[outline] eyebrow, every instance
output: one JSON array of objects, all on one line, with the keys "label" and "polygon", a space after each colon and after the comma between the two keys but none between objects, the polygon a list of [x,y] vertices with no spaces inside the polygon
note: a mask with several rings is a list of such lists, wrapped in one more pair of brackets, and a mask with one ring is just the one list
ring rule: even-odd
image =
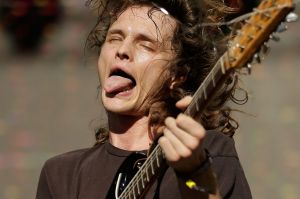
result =
[{"label": "eyebrow", "polygon": [[[149,41],[149,42],[157,44],[155,43],[159,43],[160,42],[156,39],[154,39],[150,36],[148,34],[138,33],[136,36],[137,40]],[[125,37],[125,33],[120,29],[112,29],[110,30],[109,30],[107,35],[118,34],[122,36],[123,37]]]},{"label": "eyebrow", "polygon": [[109,30],[107,34],[108,35],[114,34],[118,34],[122,36],[125,36],[124,32],[122,30],[118,29],[111,29],[113,30]]}]

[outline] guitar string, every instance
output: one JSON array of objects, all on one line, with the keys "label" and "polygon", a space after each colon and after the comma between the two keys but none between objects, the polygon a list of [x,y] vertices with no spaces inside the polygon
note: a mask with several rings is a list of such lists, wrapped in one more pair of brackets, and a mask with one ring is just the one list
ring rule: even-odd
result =
[{"label": "guitar string", "polygon": [[[287,5],[277,5],[276,7],[272,7],[260,10],[257,10],[257,9],[249,13],[242,15],[231,20],[226,22],[212,23],[203,23],[200,25],[199,25],[200,27],[215,26],[222,26],[226,25],[228,26],[233,24],[236,23],[243,21],[254,15],[261,13],[263,13],[278,9],[287,8],[291,7]],[[300,0],[297,0],[293,3],[296,4],[300,3]]]},{"label": "guitar string", "polygon": [[[154,156],[158,154],[159,146],[160,145],[157,145],[149,156],[148,159],[149,160],[144,163],[144,167],[141,167],[139,171],[142,171],[144,168],[145,167],[149,165],[148,163],[152,161],[152,160],[156,158],[156,157]],[[138,180],[141,179],[141,175],[138,173],[142,173],[143,172],[139,172],[136,174],[136,178],[133,178],[132,180],[132,184],[129,189],[130,190],[134,190],[132,191],[135,192],[134,189],[135,186],[139,186]],[[129,195],[130,193],[130,191],[129,192],[125,195]]]},{"label": "guitar string", "polygon": [[[139,182],[140,178],[143,182],[144,179],[143,178],[142,172],[146,167],[146,173],[150,164],[151,166],[153,165],[148,163],[150,163],[154,161],[152,160],[157,159],[157,156],[159,148],[160,149],[159,145],[157,145],[147,159],[138,172],[134,177],[132,180],[132,183],[129,183],[128,188],[126,188],[120,196],[121,199],[124,194],[124,199],[125,198],[130,197],[130,194],[132,191],[135,196],[135,192],[134,187],[139,186]],[[220,62],[222,61],[218,61],[215,66],[209,74],[208,73],[207,79],[212,79],[214,82],[215,80],[213,77],[215,70],[221,70],[222,68]],[[204,86],[204,84],[195,92],[196,95],[200,95],[198,94],[204,91],[201,90],[205,90],[206,84]],[[191,102],[191,106],[188,107],[194,106],[198,103],[196,102],[198,101],[194,100]],[[151,178],[153,175],[152,173],[152,175]]]},{"label": "guitar string", "polygon": [[[152,154],[156,154],[157,155],[159,149],[160,149],[159,145],[157,145],[149,156],[148,159],[149,161],[146,160],[145,164],[143,164],[138,173],[134,177],[129,185],[120,196],[120,198],[124,195],[124,198],[128,196],[130,196],[130,191],[133,191],[133,194],[135,194],[134,188],[135,186],[139,186],[138,184],[138,180],[140,179],[143,181],[142,175],[140,175],[145,168],[148,169],[149,167],[149,162],[151,163],[154,158],[157,158]],[[286,5],[282,5],[280,6],[272,7],[267,9],[259,10],[254,10],[253,12],[249,13],[243,15],[233,19],[233,20],[227,22],[217,23],[204,23],[199,26],[213,26],[230,25],[239,22],[243,21],[252,16],[259,13],[262,13],[282,8],[288,7],[290,7]],[[297,0],[293,2],[296,4],[300,3],[300,0]],[[122,194],[127,190],[128,190],[126,194],[126,195]],[[210,76],[211,74],[209,73],[208,75]]]},{"label": "guitar string", "polygon": [[[210,83],[212,83],[219,80],[214,78],[216,77],[215,75],[222,69],[221,67],[220,60],[219,60],[208,74],[206,78],[203,81],[202,85],[196,91],[194,94],[195,97],[196,95],[201,97],[203,95],[199,95],[204,92],[204,91]],[[199,111],[197,107],[198,101],[199,101],[197,97],[195,99],[194,96],[190,104],[186,110],[186,111],[184,112],[189,114],[187,115],[194,116],[193,113],[190,112],[195,109],[195,105],[198,112]],[[211,79],[212,81],[212,82],[208,80]],[[224,55],[220,56],[223,57]],[[215,87],[215,85],[212,86]]]},{"label": "guitar string", "polygon": [[[250,17],[259,13],[262,13],[278,9],[281,9],[287,7],[291,7],[287,5],[278,5],[280,6],[272,7],[267,9],[259,10],[254,10],[253,12],[243,15],[232,20],[228,22],[220,23],[205,23],[200,26],[209,26],[213,25],[217,26],[222,25],[230,25],[244,20]],[[207,77],[208,78],[213,78],[214,73],[209,73]],[[196,91],[196,93],[195,94],[203,90],[205,90],[204,86],[202,87],[200,87],[200,89]],[[213,71],[217,68],[220,69],[220,67],[218,67],[220,65],[218,61],[217,63],[217,67],[215,67],[214,67],[212,71]],[[298,0],[293,3],[295,4],[300,3],[300,0]],[[190,103],[194,105],[198,102],[196,100],[192,103]],[[207,86],[206,84],[205,86]]]},{"label": "guitar string", "polygon": [[[231,25],[238,22],[243,21],[247,19],[256,14],[261,13],[267,12],[273,10],[285,8],[286,7],[290,7],[287,5],[281,5],[279,6],[273,7],[266,9],[261,10],[257,10],[257,9],[250,13],[245,14],[235,18],[232,20],[227,22],[215,23],[204,23],[201,25],[199,26],[214,26],[227,25]],[[215,67],[213,67],[212,72],[214,72],[214,70],[218,70],[222,69],[222,73],[224,74],[226,70],[225,69],[222,65],[222,60],[220,60],[215,64],[219,66]],[[198,94],[204,91],[206,90],[204,89],[208,86],[207,84],[203,84],[195,93],[196,94]],[[214,75],[213,73],[209,73],[206,79],[210,78],[211,80],[212,78],[214,83]],[[192,100],[191,105],[193,106],[197,105],[197,100]],[[204,80],[203,83],[208,82]],[[230,33],[233,34],[234,30]],[[297,0],[299,4],[300,0]],[[225,55],[221,56],[224,57],[224,56]],[[192,110],[187,110],[190,111]]]},{"label": "guitar string", "polygon": [[142,166],[136,174],[132,179],[125,189],[122,193],[119,198],[121,199],[122,198],[127,198],[125,197],[130,196],[131,189],[132,191],[133,189],[133,193],[135,196],[134,192],[134,188],[136,184],[137,186],[137,180],[135,179],[139,178],[139,173],[141,173],[141,170],[144,169],[145,165],[144,163]]},{"label": "guitar string", "polygon": [[[124,195],[124,197],[125,197],[129,196],[131,191],[135,192],[134,189],[135,186],[139,186],[138,183],[140,178],[143,182],[142,174],[141,176],[142,171],[146,168],[146,173],[150,165],[152,168],[152,163],[154,159],[158,161],[159,164],[160,160],[158,158],[157,160],[158,153],[162,154],[162,151],[159,152],[161,149],[159,145],[157,145],[150,154],[149,156],[138,172],[133,178],[126,189],[123,192],[120,196],[120,198]],[[220,70],[220,66],[219,62],[217,62],[215,67],[213,67],[212,71],[216,70]],[[204,88],[202,85],[195,93],[196,95],[200,93]],[[207,77],[208,80],[208,78],[213,79],[212,74],[213,76],[215,72],[210,72]],[[191,104],[189,107],[195,106],[197,103],[196,99],[191,102]],[[159,166],[157,163],[157,167],[159,168]],[[153,173],[152,176],[154,175]],[[187,112],[186,110],[185,112]],[[124,194],[125,193],[125,196]]]},{"label": "guitar string", "polygon": [[125,199],[125,196],[129,196],[129,195],[132,189],[133,191],[134,193],[134,187],[137,186],[138,186],[138,180],[140,179],[144,180],[141,177],[140,173],[142,173],[142,171],[145,167],[149,165],[150,160],[154,160],[152,159],[156,157],[152,154],[157,154],[159,149],[159,145],[158,145],[153,149],[152,153],[151,153],[146,161],[142,166],[134,177],[133,177],[128,186],[128,189],[127,186],[120,196],[120,198],[124,196]]},{"label": "guitar string", "polygon": [[[151,154],[153,155],[149,155],[149,161],[147,161],[146,161],[144,165],[148,168],[149,164],[149,162],[151,162],[150,163],[155,161],[156,159],[159,163],[158,155],[159,156],[160,153],[161,155],[161,149],[159,145],[157,145],[154,149],[152,153]],[[140,177],[142,177],[142,175],[138,175],[139,179],[144,180]],[[138,181],[137,179],[135,184],[138,186],[140,185],[138,185]],[[157,168],[158,170],[160,166],[157,163]],[[153,173],[152,178],[155,174],[155,171],[154,174]]]}]

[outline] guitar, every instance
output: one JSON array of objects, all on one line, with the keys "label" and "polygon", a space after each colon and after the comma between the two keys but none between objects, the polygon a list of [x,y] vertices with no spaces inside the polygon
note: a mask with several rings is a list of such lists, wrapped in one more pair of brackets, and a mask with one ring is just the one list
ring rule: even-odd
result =
[{"label": "guitar", "polygon": [[[244,22],[244,24],[230,43],[228,49],[217,62],[198,89],[195,93],[191,102],[184,113],[193,117],[201,113],[205,109],[216,92],[223,84],[232,71],[246,66],[250,72],[251,66],[249,62],[251,59],[260,62],[261,58],[258,52],[261,50],[263,54],[265,50],[265,42],[269,39],[277,40],[273,33],[279,26],[280,32],[283,27],[279,25],[285,18],[288,15],[287,21],[291,21],[295,15],[288,14],[295,8],[292,0],[263,0],[255,10],[252,16]],[[132,153],[124,162],[119,169],[117,174],[114,179],[114,182],[111,186],[107,195],[108,199],[135,199],[142,198],[160,173],[166,169],[166,162],[161,147],[157,144],[148,157],[141,153]]]}]

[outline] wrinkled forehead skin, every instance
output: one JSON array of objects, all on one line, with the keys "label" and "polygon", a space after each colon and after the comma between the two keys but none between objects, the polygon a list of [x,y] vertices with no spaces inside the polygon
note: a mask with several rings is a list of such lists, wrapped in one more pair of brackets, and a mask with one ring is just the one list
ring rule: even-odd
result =
[{"label": "wrinkled forehead skin", "polygon": [[167,46],[171,47],[171,41],[172,41],[177,24],[176,20],[170,15],[166,13],[164,9],[159,7],[147,5],[131,5],[123,11],[119,13],[116,19],[110,24],[110,29],[116,26],[123,26],[119,22],[125,19],[131,21],[135,20],[140,22],[143,26],[143,31],[148,33],[154,39],[159,43],[166,47]]}]

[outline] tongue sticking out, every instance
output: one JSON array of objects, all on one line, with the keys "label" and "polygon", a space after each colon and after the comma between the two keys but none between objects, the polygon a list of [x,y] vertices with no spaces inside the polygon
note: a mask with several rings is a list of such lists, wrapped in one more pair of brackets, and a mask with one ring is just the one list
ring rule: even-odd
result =
[{"label": "tongue sticking out", "polygon": [[104,91],[105,89],[106,93],[112,94],[111,93],[121,92],[127,90],[128,90],[134,86],[134,82],[131,79],[124,77],[116,75],[112,75],[114,76],[111,76],[105,81],[104,86]]}]

